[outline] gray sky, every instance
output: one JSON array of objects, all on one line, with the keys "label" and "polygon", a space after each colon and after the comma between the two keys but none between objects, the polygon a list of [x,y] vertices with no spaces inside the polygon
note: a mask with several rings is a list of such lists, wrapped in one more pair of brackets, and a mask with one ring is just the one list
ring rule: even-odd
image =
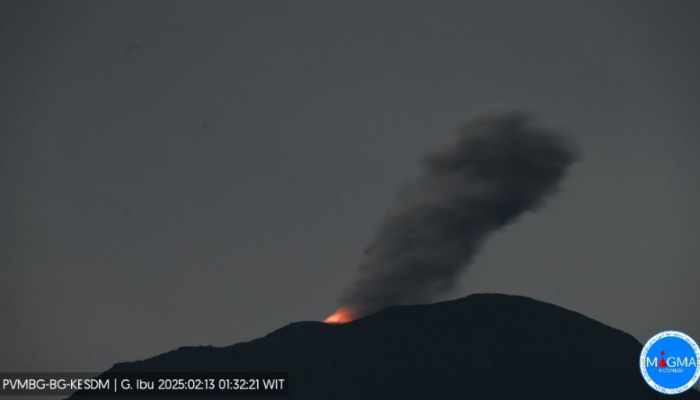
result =
[{"label": "gray sky", "polygon": [[122,1],[21,1],[0,1],[0,316],[0,371],[100,371],[117,362],[149,357],[185,345],[226,345],[254,338],[296,320],[321,320],[334,310],[340,294],[351,282],[362,252],[400,187],[420,173],[416,158],[452,139],[455,128],[480,112],[516,108],[538,114],[544,123],[568,129],[584,155],[564,185],[565,190],[544,209],[494,235],[449,299],[480,292],[521,294],[567,307],[630,333],[642,341],[663,329],[679,329],[700,340],[700,250],[699,109],[700,103],[700,4],[696,1],[536,1],[420,2]]}]

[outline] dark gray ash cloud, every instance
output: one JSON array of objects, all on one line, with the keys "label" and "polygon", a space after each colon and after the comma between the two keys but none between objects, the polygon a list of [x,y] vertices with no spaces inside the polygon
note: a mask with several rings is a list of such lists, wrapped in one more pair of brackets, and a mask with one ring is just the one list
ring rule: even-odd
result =
[{"label": "dark gray ash cloud", "polygon": [[576,159],[576,153],[565,137],[553,130],[535,124],[530,116],[520,113],[509,113],[498,116],[487,116],[476,119],[459,130],[456,142],[429,154],[422,160],[425,171],[422,177],[402,189],[398,196],[398,203],[379,225],[376,236],[367,248],[355,282],[341,298],[341,304],[351,310],[355,316],[362,316],[394,304],[417,303],[427,301],[453,287],[459,274],[470,264],[488,235],[517,220],[523,213],[536,210],[545,200],[556,192],[569,167]]}]

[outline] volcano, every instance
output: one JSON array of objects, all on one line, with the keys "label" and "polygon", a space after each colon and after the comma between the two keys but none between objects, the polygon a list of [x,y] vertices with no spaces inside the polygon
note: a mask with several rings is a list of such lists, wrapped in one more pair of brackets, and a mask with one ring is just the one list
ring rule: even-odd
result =
[{"label": "volcano", "polygon": [[[572,311],[550,304],[523,297],[497,294],[479,294],[452,301],[426,305],[394,306],[345,324],[329,324],[318,322],[292,323],[259,339],[226,347],[185,347],[145,360],[115,365],[109,372],[289,372],[290,399],[510,399],[597,399],[663,399],[667,397],[652,390],[642,379],[638,365],[642,345],[630,335]],[[675,397],[685,399],[700,399],[700,393],[692,390]]]}]

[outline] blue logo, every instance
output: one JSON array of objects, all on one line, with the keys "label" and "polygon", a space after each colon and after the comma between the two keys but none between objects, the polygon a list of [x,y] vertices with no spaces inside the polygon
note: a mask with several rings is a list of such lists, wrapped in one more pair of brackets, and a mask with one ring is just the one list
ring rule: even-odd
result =
[{"label": "blue logo", "polygon": [[670,395],[682,393],[690,389],[698,380],[700,373],[698,366],[700,359],[700,349],[695,341],[687,335],[678,331],[669,330],[661,332],[652,337],[644,346],[640,356],[640,367],[643,378],[651,388],[661,393]]}]

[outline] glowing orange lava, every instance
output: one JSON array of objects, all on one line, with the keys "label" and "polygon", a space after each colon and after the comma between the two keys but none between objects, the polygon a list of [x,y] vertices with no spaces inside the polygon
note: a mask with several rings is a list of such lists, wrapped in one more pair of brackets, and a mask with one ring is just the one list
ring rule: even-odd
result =
[{"label": "glowing orange lava", "polygon": [[323,323],[338,324],[342,324],[350,322],[354,320],[352,313],[346,308],[341,307],[334,313],[325,319]]}]

